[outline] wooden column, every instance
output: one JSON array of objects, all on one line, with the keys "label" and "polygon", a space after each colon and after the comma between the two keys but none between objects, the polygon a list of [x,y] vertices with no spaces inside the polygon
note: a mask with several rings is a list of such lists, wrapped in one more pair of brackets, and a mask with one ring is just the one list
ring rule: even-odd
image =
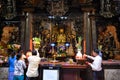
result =
[{"label": "wooden column", "polygon": [[86,49],[86,54],[90,54],[90,47],[91,49],[90,42],[90,23],[89,14],[91,13],[87,12],[84,12],[84,40],[86,44],[83,45],[87,47],[85,47]]},{"label": "wooden column", "polygon": [[25,30],[26,26],[25,21],[25,16],[22,16],[21,19],[21,49],[25,51]]},{"label": "wooden column", "polygon": [[[82,9],[84,13],[84,39],[86,42],[86,54],[91,55],[91,50],[92,52],[93,46],[97,45],[96,44],[96,34],[95,36],[96,32],[95,34],[96,31],[95,22],[92,18],[92,21],[89,16],[90,16],[91,12],[95,9],[91,6],[93,5],[87,5],[87,3],[85,7],[84,5]],[[88,74],[86,75],[88,76],[86,80],[93,80],[92,71],[90,67],[89,67],[87,71]]]},{"label": "wooden column", "polygon": [[91,35],[92,47],[91,45],[92,49],[96,49],[97,47],[97,37],[96,28],[95,15],[95,11],[93,10],[90,16],[91,28]]},{"label": "wooden column", "polygon": [[31,43],[32,37],[32,22],[33,18],[32,20],[32,14],[30,13],[26,13],[26,17],[27,15],[26,20],[25,34],[25,50],[27,50],[31,49],[32,51],[32,41]]},{"label": "wooden column", "polygon": [[85,46],[86,50],[86,54],[89,54],[90,55],[92,50],[94,49],[92,48],[96,48],[96,26],[94,17],[90,17],[91,15],[92,13],[92,15],[96,13],[93,12],[95,11],[94,8],[90,8],[88,7],[86,8],[82,8],[82,9],[84,13],[84,38],[85,44],[84,44],[86,47]]}]

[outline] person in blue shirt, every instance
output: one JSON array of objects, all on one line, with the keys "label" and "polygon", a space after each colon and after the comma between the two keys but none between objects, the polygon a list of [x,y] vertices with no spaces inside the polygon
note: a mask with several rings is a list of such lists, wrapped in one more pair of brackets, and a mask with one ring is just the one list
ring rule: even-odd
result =
[{"label": "person in blue shirt", "polygon": [[8,80],[13,80],[14,74],[14,61],[16,60],[16,56],[14,55],[17,54],[13,51],[10,56],[8,60],[9,67]]}]

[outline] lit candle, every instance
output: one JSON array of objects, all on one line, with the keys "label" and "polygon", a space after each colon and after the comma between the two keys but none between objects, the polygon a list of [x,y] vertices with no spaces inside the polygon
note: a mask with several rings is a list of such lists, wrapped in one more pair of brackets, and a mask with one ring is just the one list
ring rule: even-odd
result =
[{"label": "lit candle", "polygon": [[86,41],[84,39],[83,44],[84,49],[83,47],[84,50],[83,51],[85,55],[86,51]]}]

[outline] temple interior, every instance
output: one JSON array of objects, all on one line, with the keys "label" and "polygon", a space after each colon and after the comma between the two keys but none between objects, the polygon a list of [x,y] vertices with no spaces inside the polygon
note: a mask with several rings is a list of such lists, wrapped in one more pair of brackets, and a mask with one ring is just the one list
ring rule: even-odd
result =
[{"label": "temple interior", "polygon": [[[85,66],[87,65],[82,65],[85,63],[80,61],[78,61],[79,65],[74,64],[73,62],[77,62],[76,58],[77,53],[80,53],[81,56],[85,54],[90,55],[92,55],[92,50],[94,49],[98,49],[101,51],[101,55],[103,60],[104,76],[105,80],[119,80],[120,78],[118,74],[120,73],[120,62],[119,64],[120,56],[120,0],[0,0],[0,67],[3,66],[0,70],[1,71],[5,67],[5,70],[3,74],[3,75],[7,74],[7,70],[3,63],[7,63],[7,60],[10,55],[10,51],[13,50],[17,52],[21,49],[23,51],[25,55],[27,55],[27,51],[32,50],[37,50],[39,54],[39,57],[43,59],[43,61],[40,65],[46,64],[44,61],[48,60],[56,60],[55,63],[57,65],[62,65],[59,67],[61,67],[63,71],[59,73],[61,73],[62,79],[58,79],[61,80],[92,80],[91,75],[92,74],[88,74],[90,69]],[[0,75],[0,80],[7,80],[9,79],[4,79]],[[115,69],[119,71],[117,72],[118,71],[113,72],[110,70]],[[113,74],[117,75],[116,79],[112,79],[114,78]],[[66,61],[70,61],[70,64],[67,64]],[[109,75],[110,73],[111,77],[107,77],[109,72]],[[53,64],[48,62],[47,65],[49,64]],[[40,77],[44,74],[40,75],[38,76]],[[43,69],[44,65],[43,67],[40,69]],[[43,72],[39,72],[40,74]],[[85,75],[82,74],[84,73]],[[38,79],[41,80],[43,79]]]},{"label": "temple interior", "polygon": [[[29,49],[34,49],[35,45],[33,39],[34,37],[39,38],[37,47],[41,53],[41,56],[48,57],[52,52],[51,44],[54,43],[55,45],[54,51],[56,54],[63,53],[63,56],[72,56],[74,57],[77,51],[78,45],[80,45],[82,53],[89,54],[91,54],[91,50],[95,48],[99,48],[103,53],[103,59],[107,60],[108,59],[115,59],[113,58],[119,59],[120,47],[120,20],[119,13],[120,15],[119,6],[119,0],[111,0],[113,1],[107,0],[102,0],[104,1],[96,0],[44,0],[16,0],[18,1],[12,0],[7,0],[3,1],[0,1],[0,6],[1,4],[0,11],[1,17],[0,24],[0,45],[1,51],[0,49],[0,54],[4,55],[8,55],[6,50],[10,48],[15,48],[15,49],[19,48],[20,45],[25,52]],[[18,47],[10,47],[13,46],[13,45]],[[69,45],[66,46],[67,42]]]}]

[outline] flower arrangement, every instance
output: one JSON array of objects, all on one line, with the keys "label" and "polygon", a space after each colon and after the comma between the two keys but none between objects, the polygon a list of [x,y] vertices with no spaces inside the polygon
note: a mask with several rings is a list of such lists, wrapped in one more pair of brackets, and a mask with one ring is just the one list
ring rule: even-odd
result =
[{"label": "flower arrangement", "polygon": [[33,37],[33,42],[34,48],[38,49],[40,47],[41,39],[42,38],[37,37]]},{"label": "flower arrangement", "polygon": [[58,47],[58,52],[57,50],[58,54],[58,57],[61,57],[66,56],[66,50],[65,46],[62,46]]}]

